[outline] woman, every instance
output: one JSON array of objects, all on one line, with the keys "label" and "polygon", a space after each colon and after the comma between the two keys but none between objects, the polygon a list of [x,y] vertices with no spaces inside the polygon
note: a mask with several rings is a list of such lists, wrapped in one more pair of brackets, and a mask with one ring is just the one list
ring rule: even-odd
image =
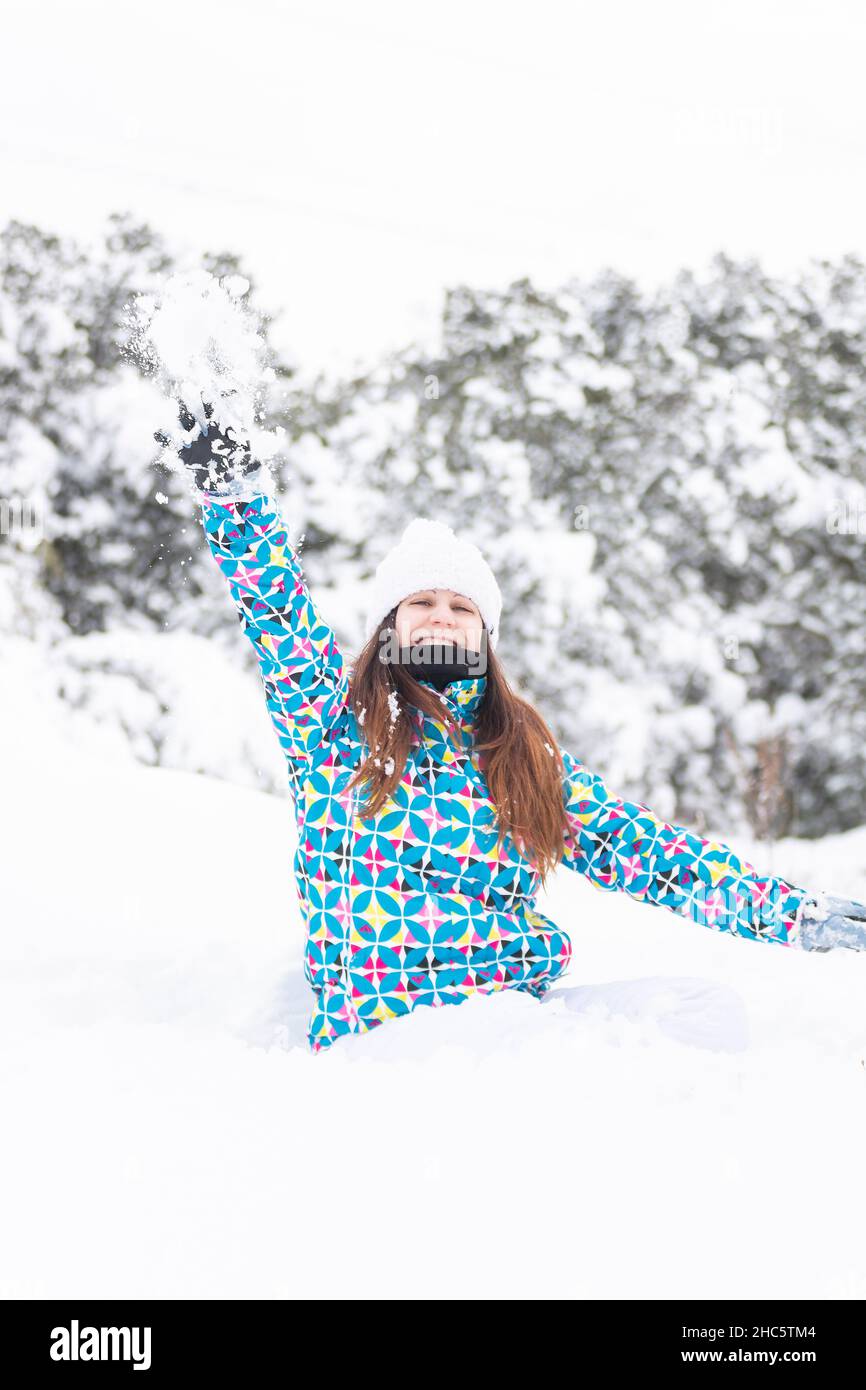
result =
[{"label": "woman", "polygon": [[205,434],[182,402],[179,412],[187,443],[179,452],[197,487],[206,537],[258,657],[269,712],[287,763],[298,828],[295,874],[306,928],[305,975],[315,998],[307,1035],[312,1051],[322,1051],[343,1035],[367,1031],[418,1007],[460,1003],[470,995],[514,988],[541,998],[569,966],[570,938],[534,906],[549,870],[562,861],[605,890],[620,890],[718,931],[803,949],[866,948],[866,907],[848,900],[811,895],[786,880],[762,874],[727,847],[657,818],[645,805],[623,801],[557,742],[537,710],[510,690],[495,655],[502,601],[497,581],[479,551],[439,523],[416,518],[379,566],[372,585],[366,643],[349,675],[333,632],[316,609],[279,512],[247,445],[216,426],[211,405],[204,405]]}]

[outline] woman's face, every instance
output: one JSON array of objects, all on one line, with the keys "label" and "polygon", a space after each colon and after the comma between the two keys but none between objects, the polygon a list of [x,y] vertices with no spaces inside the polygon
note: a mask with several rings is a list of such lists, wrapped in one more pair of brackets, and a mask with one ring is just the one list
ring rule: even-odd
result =
[{"label": "woman's face", "polygon": [[400,646],[409,646],[425,637],[448,639],[461,644],[468,650],[480,651],[483,620],[477,605],[470,599],[450,589],[429,589],[414,592],[402,600],[396,611],[395,625]]}]

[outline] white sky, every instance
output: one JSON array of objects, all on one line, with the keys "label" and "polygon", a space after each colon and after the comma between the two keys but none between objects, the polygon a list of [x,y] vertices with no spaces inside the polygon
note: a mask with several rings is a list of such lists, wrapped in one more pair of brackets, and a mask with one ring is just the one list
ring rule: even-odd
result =
[{"label": "white sky", "polygon": [[346,366],[434,329],[444,287],[464,281],[493,288],[527,274],[543,286],[611,265],[648,283],[686,263],[700,269],[715,251],[759,255],[770,270],[787,270],[808,257],[865,251],[866,84],[862,83],[866,10],[859,0],[653,0],[499,3],[446,0],[415,8],[400,0],[365,0],[365,4],[150,0],[146,7],[103,0],[6,4],[2,19],[4,68],[0,94],[0,224],[14,216],[62,232],[91,235],[110,211],[129,208],[186,249],[236,249],[258,280],[264,306],[283,311],[274,338],[303,369]]}]

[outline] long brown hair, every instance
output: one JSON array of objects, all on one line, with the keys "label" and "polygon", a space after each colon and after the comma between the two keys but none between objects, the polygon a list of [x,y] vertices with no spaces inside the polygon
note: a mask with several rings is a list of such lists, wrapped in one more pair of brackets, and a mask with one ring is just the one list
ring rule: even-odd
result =
[{"label": "long brown hair", "polygon": [[[509,833],[522,854],[534,862],[542,883],[563,857],[568,826],[562,791],[563,761],[556,740],[535,707],[511,690],[499,661],[488,642],[485,692],[476,714],[472,750],[485,777],[498,822],[497,854]],[[348,784],[350,788],[365,783],[372,789],[368,804],[359,812],[364,819],[376,814],[399,784],[416,734],[407,710],[408,705],[458,728],[439,692],[419,683],[407,668],[379,659],[381,635],[392,626],[397,609],[392,609],[359,653],[351,670],[349,697],[369,750],[367,757]]]}]

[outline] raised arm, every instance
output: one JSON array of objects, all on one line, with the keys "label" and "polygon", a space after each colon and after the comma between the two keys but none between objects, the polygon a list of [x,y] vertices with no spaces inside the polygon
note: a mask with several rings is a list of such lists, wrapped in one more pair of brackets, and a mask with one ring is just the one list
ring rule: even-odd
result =
[{"label": "raised arm", "polygon": [[267,493],[245,498],[202,496],[202,521],[208,545],[226,579],[244,631],[255,650],[264,687],[268,710],[282,749],[296,774],[305,766],[347,707],[348,679],[335,634],[322,617],[309,593],[298,556],[289,544],[287,531],[274,498]]},{"label": "raised arm", "polygon": [[687,829],[661,821],[648,807],[613,796],[600,776],[591,772],[570,753],[563,750],[565,807],[570,827],[563,862],[587,876],[599,889],[624,891],[638,900],[661,906],[714,930],[789,946],[796,945],[802,916],[812,899],[785,879],[762,874],[723,843],[704,839]]},{"label": "raised arm", "polygon": [[[211,424],[206,435],[199,435],[179,453],[191,475],[201,507],[201,518],[208,546],[226,580],[244,632],[255,650],[271,719],[293,776],[302,772],[348,705],[348,676],[334,632],[323,619],[307,587],[300,561],[290,544],[287,529],[273,495],[269,474],[252,458],[246,445],[240,448]],[[191,429],[193,417],[181,406],[181,420]]]}]

